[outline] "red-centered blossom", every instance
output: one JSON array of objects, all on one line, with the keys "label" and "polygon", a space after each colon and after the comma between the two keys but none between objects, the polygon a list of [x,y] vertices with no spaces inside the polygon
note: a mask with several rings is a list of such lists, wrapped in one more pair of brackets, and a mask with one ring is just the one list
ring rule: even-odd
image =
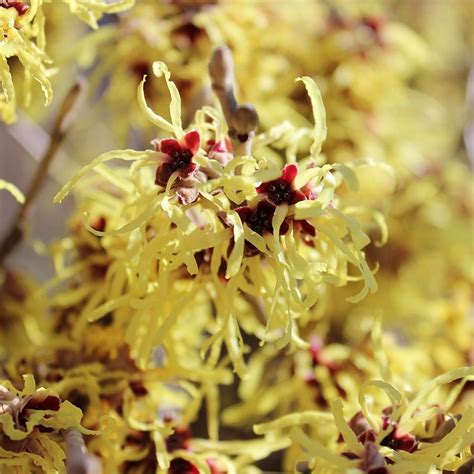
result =
[{"label": "red-centered blossom", "polygon": [[2,3],[0,3],[0,7],[7,8],[12,8],[16,9],[19,15],[23,15],[24,14],[29,10],[29,6],[20,1],[11,1],[7,0]]},{"label": "red-centered blossom", "polygon": [[387,446],[395,450],[401,450],[411,452],[415,450],[417,445],[417,440],[412,434],[408,433],[404,433],[400,432],[397,422],[390,419],[390,414],[393,412],[392,407],[387,407],[389,408],[384,409],[382,419],[383,420],[382,427],[385,431],[390,425],[394,429],[382,440],[380,444],[384,446]]},{"label": "red-centered blossom", "polygon": [[165,155],[156,172],[155,184],[165,186],[173,173],[178,172],[180,178],[185,179],[196,169],[196,164],[191,161],[199,149],[200,143],[200,136],[198,131],[194,130],[184,135],[182,142],[175,139],[165,139],[155,142],[156,149]]},{"label": "red-centered blossom", "polygon": [[[239,215],[242,222],[248,225],[250,229],[262,236],[268,233],[273,233],[273,229],[272,220],[276,210],[276,206],[270,202],[265,200],[261,200],[254,209],[248,206],[236,208],[235,210]],[[280,228],[280,235],[284,234],[289,230],[289,225],[285,219]]]},{"label": "red-centered blossom", "polygon": [[399,451],[404,451],[411,452],[415,450],[417,446],[417,441],[414,435],[410,433],[401,433],[397,427],[395,426],[392,432],[387,435],[380,443],[382,446],[386,446]]},{"label": "red-centered blossom", "polygon": [[[249,206],[246,206],[234,209],[239,215],[242,222],[246,224],[252,230],[262,236],[266,234],[273,233],[273,229],[272,220],[276,210],[276,206],[268,201],[262,199],[254,209]],[[258,249],[254,245],[247,241],[245,243],[245,256],[253,256],[259,253]],[[288,231],[289,227],[287,220],[284,220],[280,228],[280,235],[284,234]]]},{"label": "red-centered blossom", "polygon": [[306,199],[305,194],[300,190],[295,188],[293,182],[298,173],[298,168],[296,164],[288,164],[283,168],[282,175],[277,179],[264,183],[257,187],[257,193],[266,194],[268,200],[277,205],[286,203],[291,205]]},{"label": "red-centered blossom", "polygon": [[[274,204],[279,205],[285,203],[289,205],[295,204],[306,199],[313,200],[317,198],[317,194],[313,190],[311,186],[307,185],[300,189],[296,189],[294,185],[294,180],[298,173],[298,168],[296,164],[288,164],[283,168],[282,175],[276,179],[262,184],[256,188],[257,192],[261,194],[265,194],[268,200]],[[306,220],[293,221],[296,230],[313,237],[316,235],[316,229]]]},{"label": "red-centered blossom", "polygon": [[[399,450],[411,452],[415,450],[417,446],[417,441],[415,436],[409,433],[404,433],[400,432],[397,422],[390,419],[389,415],[392,410],[391,406],[390,408],[384,410],[384,414],[382,417],[382,429],[384,430],[389,427],[393,427],[393,430],[379,443],[383,446],[389,447],[395,450]],[[349,425],[356,435],[361,443],[374,442],[376,437],[376,434],[362,413],[363,412],[357,412],[349,422]]]},{"label": "red-centered blossom", "polygon": [[[170,453],[177,450],[184,450],[189,451],[190,449],[191,432],[189,428],[185,427],[175,427],[173,434],[167,437],[165,441],[167,451]],[[171,460],[168,474],[199,474],[199,469],[190,462],[182,458],[176,458]],[[210,458],[207,462],[212,474],[221,474],[215,462]],[[164,420],[168,422],[172,420]]]},{"label": "red-centered blossom", "polygon": [[23,400],[18,406],[18,412],[16,417],[21,427],[25,427],[29,418],[33,413],[34,410],[42,410],[59,411],[61,401],[58,396],[45,393],[43,391],[39,391]]},{"label": "red-centered blossom", "polygon": [[[359,455],[349,452],[342,454],[350,459],[361,459],[359,467],[366,473],[371,474],[388,474],[389,470],[387,465],[394,462],[382,456],[379,451],[379,447],[375,442],[377,435],[361,412],[357,412],[349,422],[349,426],[356,435],[359,441],[364,447],[364,451]],[[380,442],[380,446],[386,446],[395,450],[413,452],[417,446],[417,440],[411,433],[401,433],[398,429],[398,425],[396,421],[392,421],[389,416],[392,411],[392,407],[389,407],[383,411],[382,421],[382,430],[393,426],[393,430]]]},{"label": "red-centered blossom", "polygon": [[[166,438],[165,442],[167,451],[170,453],[177,450],[189,450],[189,442],[191,438],[191,431],[186,427],[175,427],[173,433]],[[198,474],[199,470],[190,462],[182,458],[176,458],[171,461],[168,473],[171,474]]]}]

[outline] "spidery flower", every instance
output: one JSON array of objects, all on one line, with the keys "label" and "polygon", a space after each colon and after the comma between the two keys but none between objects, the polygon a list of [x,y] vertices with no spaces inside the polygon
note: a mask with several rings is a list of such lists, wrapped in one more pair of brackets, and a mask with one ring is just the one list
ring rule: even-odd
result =
[{"label": "spidery flower", "polygon": [[[474,424],[474,410],[470,406],[463,415],[455,416],[448,412],[455,396],[466,382],[474,377],[474,367],[461,367],[439,376],[426,383],[418,393],[411,395],[400,392],[391,384],[378,380],[368,381],[362,385],[359,395],[360,410],[347,423],[344,417],[342,400],[336,399],[331,404],[332,420],[323,412],[307,412],[291,414],[274,421],[254,426],[255,431],[261,434],[290,429],[290,437],[306,454],[314,473],[322,471],[330,473],[347,472],[357,468],[366,473],[417,472],[440,472],[444,469],[455,470],[470,462],[470,445],[463,440]],[[314,424],[316,420],[327,425],[326,434],[333,429],[333,435],[325,440],[322,433],[311,439],[299,428],[304,424]],[[448,393],[444,408],[429,403],[433,391],[457,380],[457,384]],[[388,396],[392,403],[377,416],[375,407],[385,402]],[[373,403],[368,404],[369,396]]]},{"label": "spidery flower", "polygon": [[[114,254],[115,261],[107,271],[107,282],[113,273],[119,272],[126,289],[112,298],[104,293],[83,317],[93,321],[139,298],[141,310],[134,315],[133,333],[128,333],[135,354],[140,354],[140,366],[145,363],[152,345],[163,343],[168,332],[199,296],[202,283],[208,285],[220,295],[217,299],[217,325],[212,331],[211,345],[218,347],[223,341],[229,350],[232,362],[240,373],[244,374],[240,329],[236,319],[242,308],[238,303],[248,292],[256,295],[266,315],[252,325],[257,337],[284,345],[291,343],[303,348],[307,345],[299,336],[295,321],[316,301],[319,292],[314,290],[330,281],[343,283],[347,277],[348,263],[362,273],[363,289],[353,299],[359,299],[376,289],[376,283],[361,250],[369,242],[356,219],[344,213],[335,189],[346,177],[352,185],[355,177],[349,166],[335,165],[315,166],[311,164],[301,171],[293,163],[282,168],[267,160],[233,153],[221,114],[209,107],[199,110],[189,132],[183,129],[180,113],[181,98],[166,66],[156,61],[153,65],[154,75],[163,77],[171,95],[170,121],[153,111],[145,101],[143,80],[138,89],[139,106],[150,121],[175,137],[153,141],[155,150],[120,150],[109,152],[97,158],[75,175],[57,196],[56,201],[61,201],[89,170],[116,158],[134,162],[129,170],[106,171],[113,184],[121,183],[115,195],[108,195],[124,212],[110,214],[98,201],[94,206],[103,210],[107,219],[106,231],[97,231],[87,224],[89,231],[100,237]],[[319,154],[325,135],[324,109],[317,85],[308,78],[302,78],[314,109],[316,123],[313,129],[303,129],[299,134],[314,138],[307,155],[309,163]],[[147,331],[146,342],[139,334],[153,307],[155,325]],[[183,294],[179,289],[184,284],[189,290]],[[133,245],[126,244],[128,239],[135,239],[139,236]],[[156,298],[163,302],[157,307]]]},{"label": "spidery flower", "polygon": [[85,434],[94,434],[94,432],[83,428],[80,423],[82,416],[81,410],[67,401],[63,401],[50,389],[37,389],[32,375],[24,375],[24,390],[18,390],[8,381],[0,381],[0,448],[1,454],[0,465],[17,466],[24,466],[31,472],[35,472],[36,467],[41,467],[44,472],[65,472],[65,454],[63,448],[62,430],[73,428]]},{"label": "spidery flower", "polygon": [[157,169],[155,183],[158,185],[166,186],[172,174],[176,172],[181,179],[185,179],[189,177],[195,169],[196,165],[193,161],[193,157],[198,152],[200,144],[200,137],[198,131],[192,131],[185,134],[181,143],[173,139],[165,139],[161,140],[155,144],[155,149],[165,155]]}]

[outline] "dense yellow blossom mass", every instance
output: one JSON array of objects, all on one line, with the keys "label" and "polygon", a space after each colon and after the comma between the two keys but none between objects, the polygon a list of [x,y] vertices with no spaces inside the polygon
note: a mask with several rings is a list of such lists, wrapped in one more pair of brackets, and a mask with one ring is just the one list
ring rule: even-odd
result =
[{"label": "dense yellow blossom mass", "polygon": [[45,28],[47,24],[47,18],[43,10],[44,4],[53,3],[56,8],[61,3],[67,4],[72,14],[77,16],[93,28],[98,28],[98,21],[104,13],[116,13],[132,6],[135,0],[119,0],[113,4],[103,0],[35,0],[25,1],[1,0],[0,5],[0,34],[2,38],[0,45],[0,109],[1,117],[7,124],[16,121],[17,96],[16,89],[13,79],[10,65],[15,58],[20,62],[23,69],[24,80],[24,103],[28,107],[31,101],[32,87],[32,80],[37,81],[41,87],[44,97],[45,105],[49,105],[52,100],[53,93],[50,81],[50,76],[55,73],[52,63],[46,52],[46,39]]},{"label": "dense yellow blossom mass", "polygon": [[[31,208],[43,173],[67,133],[67,149],[79,169],[67,169],[51,206],[73,199],[66,233],[47,243],[29,237],[24,241],[53,266],[53,275],[38,282],[9,260],[11,248],[0,240],[0,473],[251,474],[266,472],[329,474],[466,474],[474,468],[474,374],[472,345],[474,183],[469,165],[469,105],[473,99],[468,74],[469,26],[463,1],[442,4],[332,1],[299,2],[140,0],[0,0],[0,118],[7,124],[24,119],[17,110],[31,111],[40,126],[48,127],[48,118],[33,100],[42,94],[48,104],[79,69],[88,79],[88,97],[83,108],[64,102],[32,188],[21,191],[1,169],[0,198],[22,207],[5,242],[24,238],[30,212],[42,213],[44,204]],[[62,50],[69,30],[77,40],[67,55]],[[96,31],[74,30],[74,16]],[[109,141],[116,149],[102,152]]]}]

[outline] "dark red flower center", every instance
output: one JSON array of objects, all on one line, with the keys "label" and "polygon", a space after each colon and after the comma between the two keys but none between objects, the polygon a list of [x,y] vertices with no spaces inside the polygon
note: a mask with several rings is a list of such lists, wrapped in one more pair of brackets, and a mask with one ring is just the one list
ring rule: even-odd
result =
[{"label": "dark red flower center", "polygon": [[391,407],[384,410],[383,423],[382,428],[385,429],[389,427],[389,426],[393,426],[393,430],[380,442],[381,445],[389,447],[395,450],[401,450],[411,452],[416,448],[417,442],[415,436],[410,433],[401,434],[398,430],[396,422],[391,420],[389,416],[391,412]]},{"label": "dark red flower center", "polygon": [[[274,204],[266,200],[262,200],[258,204],[255,209],[248,206],[237,208],[236,211],[239,215],[242,222],[246,224],[249,228],[260,235],[264,235],[266,233],[273,233],[273,226],[272,222],[276,207]],[[280,228],[280,235],[286,234],[289,228],[288,221],[284,220]],[[246,242],[251,249],[250,243]]]},{"label": "dark red flower center", "polygon": [[293,192],[291,189],[291,184],[286,181],[282,179],[279,179],[274,181],[269,185],[267,190],[268,194],[268,198],[274,203],[278,206],[284,202],[289,202],[293,196]]},{"label": "dark red flower center", "polygon": [[385,437],[380,443],[382,446],[386,446],[392,449],[397,450],[401,450],[411,452],[415,449],[417,444],[416,439],[413,435],[410,434],[398,435],[395,429],[394,431]]},{"label": "dark red flower center", "polygon": [[251,214],[247,222],[248,226],[255,232],[261,235],[266,232],[273,232],[272,222],[273,214],[275,213],[270,212],[267,208],[259,207]]},{"label": "dark red flower center", "polygon": [[185,150],[178,151],[173,154],[174,161],[170,163],[170,168],[174,171],[183,170],[189,166],[191,162],[193,155],[190,150],[184,149]]}]

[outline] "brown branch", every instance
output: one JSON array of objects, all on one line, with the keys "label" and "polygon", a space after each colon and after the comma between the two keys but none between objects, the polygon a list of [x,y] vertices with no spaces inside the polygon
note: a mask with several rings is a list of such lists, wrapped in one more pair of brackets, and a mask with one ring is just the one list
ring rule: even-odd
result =
[{"label": "brown branch", "polygon": [[66,464],[67,474],[100,474],[100,466],[98,466],[93,457],[89,455],[82,435],[76,428],[70,428],[62,432],[66,445],[66,454],[67,452]]},{"label": "brown branch", "polygon": [[5,259],[17,246],[22,240],[24,236],[24,226],[30,211],[42,187],[53,159],[63,142],[67,132],[71,125],[74,119],[82,97],[85,86],[85,80],[79,79],[66,96],[61,106],[52,130],[49,146],[41,160],[25,197],[25,201],[20,208],[17,214],[10,230],[6,235],[0,246],[0,266]]},{"label": "brown branch", "polygon": [[235,97],[234,86],[235,77],[234,70],[234,64],[231,51],[227,46],[222,46],[215,49],[212,53],[209,65],[209,73],[211,80],[213,90],[219,100],[229,129],[229,133],[234,149],[235,155],[244,154],[249,155],[251,152],[251,145],[259,122],[258,115],[253,105],[249,104],[239,105]]}]

